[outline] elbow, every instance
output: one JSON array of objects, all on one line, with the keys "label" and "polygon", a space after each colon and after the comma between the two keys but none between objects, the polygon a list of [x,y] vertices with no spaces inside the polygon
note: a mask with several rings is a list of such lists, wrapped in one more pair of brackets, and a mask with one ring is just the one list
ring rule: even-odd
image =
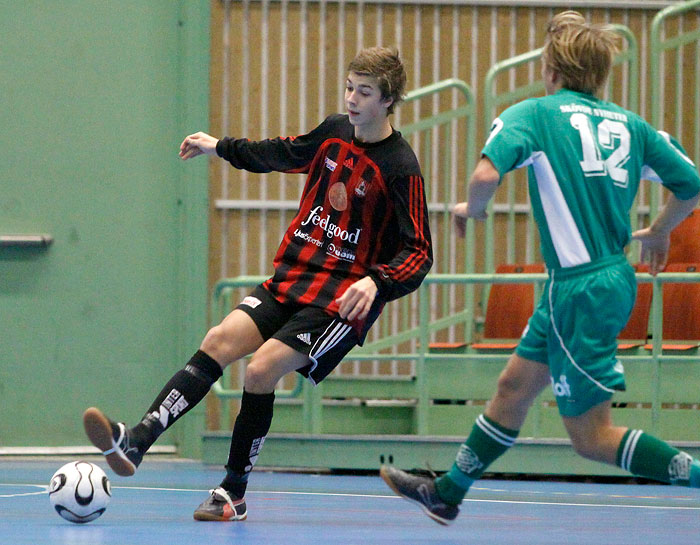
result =
[{"label": "elbow", "polygon": [[492,173],[481,173],[475,172],[470,181],[470,187],[475,190],[480,191],[492,191],[496,186],[497,188],[500,178],[497,176],[493,176]]},{"label": "elbow", "polygon": [[418,258],[419,265],[418,269],[420,276],[420,282],[422,280],[432,267],[434,261],[432,249],[432,244],[429,238],[424,239],[422,244],[417,248],[416,254]]},{"label": "elbow", "polygon": [[677,203],[676,206],[681,207],[685,210],[688,210],[688,213],[694,209],[700,201],[700,191],[694,195],[690,197],[684,198],[679,197],[681,196],[672,195],[672,199],[674,198]]},{"label": "elbow", "polygon": [[415,283],[414,289],[416,289],[422,282],[432,267],[433,263],[433,256],[431,248],[427,247],[424,253],[423,252],[422,262],[416,274]]},{"label": "elbow", "polygon": [[469,184],[476,187],[484,187],[482,188],[497,186],[500,180],[500,174],[493,164],[488,158],[484,157],[479,162],[474,170]]},{"label": "elbow", "polygon": [[423,277],[429,272],[432,267],[434,261],[432,253],[432,251],[428,250],[427,255],[425,262],[425,272],[423,275]]}]

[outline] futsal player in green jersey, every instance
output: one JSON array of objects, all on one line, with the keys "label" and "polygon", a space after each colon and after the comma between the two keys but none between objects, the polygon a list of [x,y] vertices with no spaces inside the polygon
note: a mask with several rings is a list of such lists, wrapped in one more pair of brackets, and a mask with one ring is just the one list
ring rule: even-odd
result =
[{"label": "futsal player in green jersey", "polygon": [[[542,70],[547,96],[523,101],[505,110],[494,123],[469,185],[468,202],[455,205],[457,228],[463,235],[466,218],[486,219],[486,207],[506,172],[527,165],[531,200],[549,276],[542,295],[516,349],[498,380],[496,393],[462,445],[449,472],[438,479],[408,474],[392,467],[382,466],[381,476],[396,493],[419,504],[431,518],[446,525],[458,515],[458,505],[474,481],[514,443],[528,411],[537,395],[551,383],[566,430],[577,453],[588,459],[616,465],[636,475],[678,485],[700,488],[700,461],[643,432],[614,425],[611,418],[611,399],[615,391],[625,389],[624,369],[616,357],[617,337],[629,318],[637,294],[634,271],[625,258],[624,247],[634,238],[642,243],[642,259],[650,265],[651,275],[661,271],[666,261],[671,230],[697,206],[700,181],[695,165],[669,137],[655,130],[638,115],[597,97],[605,85],[616,49],[616,35],[607,27],[587,24],[579,13],[570,11],[556,15],[549,24],[542,56]],[[658,181],[670,192],[667,203],[648,228],[631,233],[629,215],[641,178]]]}]

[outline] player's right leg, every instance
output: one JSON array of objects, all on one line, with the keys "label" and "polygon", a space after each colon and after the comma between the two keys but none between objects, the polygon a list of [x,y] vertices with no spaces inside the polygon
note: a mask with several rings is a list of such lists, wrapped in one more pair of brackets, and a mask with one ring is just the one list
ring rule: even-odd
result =
[{"label": "player's right leg", "polygon": [[478,417],[469,436],[458,452],[455,462],[448,473],[439,478],[412,475],[394,468],[382,467],[379,473],[385,482],[399,495],[418,504],[434,520],[442,524],[447,524],[456,518],[459,510],[457,506],[463,499],[472,483],[482,475],[489,465],[509,449],[513,445],[530,407],[535,398],[550,382],[548,367],[541,363],[513,354],[498,380],[497,391],[484,414]]},{"label": "player's right leg", "polygon": [[177,420],[203,399],[213,383],[221,377],[223,370],[227,365],[256,350],[262,345],[263,339],[257,327],[248,314],[236,308],[220,324],[209,330],[199,349],[182,370],[178,371],[162,389],[140,422],[132,428],[127,428],[125,424],[112,421],[95,407],[88,408],[83,415],[85,431],[91,442],[103,452],[109,465],[119,476],[132,476],[145,453],[160,435]]}]

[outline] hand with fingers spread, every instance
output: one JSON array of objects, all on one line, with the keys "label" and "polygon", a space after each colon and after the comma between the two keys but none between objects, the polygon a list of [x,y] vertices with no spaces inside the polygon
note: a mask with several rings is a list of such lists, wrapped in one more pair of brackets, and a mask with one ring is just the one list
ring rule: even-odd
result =
[{"label": "hand with fingers spread", "polygon": [[372,278],[368,276],[353,283],[336,301],[339,305],[339,313],[340,317],[348,321],[356,319],[362,320],[366,318],[376,296],[378,290],[377,286]]},{"label": "hand with fingers spread", "polygon": [[186,137],[180,145],[179,156],[184,160],[186,160],[203,154],[210,155],[216,155],[216,146],[219,140],[203,132],[198,132]]},{"label": "hand with fingers spread", "polygon": [[659,232],[649,228],[645,228],[632,233],[632,239],[640,241],[642,245],[641,254],[641,262],[649,264],[650,269],[650,274],[655,275],[663,270],[666,264],[670,242],[670,233],[663,231]]}]

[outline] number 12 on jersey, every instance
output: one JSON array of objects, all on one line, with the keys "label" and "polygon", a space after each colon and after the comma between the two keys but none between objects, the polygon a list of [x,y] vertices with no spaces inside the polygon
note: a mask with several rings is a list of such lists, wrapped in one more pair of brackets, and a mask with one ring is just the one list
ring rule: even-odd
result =
[{"label": "number 12 on jersey", "polygon": [[[570,123],[579,133],[582,146],[583,160],[579,163],[586,177],[598,176],[609,176],[617,186],[627,188],[629,181],[629,173],[624,167],[630,156],[630,134],[626,126],[621,122],[608,119],[602,120],[595,130],[590,117],[582,113],[573,113],[570,119]],[[603,160],[603,154],[601,148],[613,151]]]}]

